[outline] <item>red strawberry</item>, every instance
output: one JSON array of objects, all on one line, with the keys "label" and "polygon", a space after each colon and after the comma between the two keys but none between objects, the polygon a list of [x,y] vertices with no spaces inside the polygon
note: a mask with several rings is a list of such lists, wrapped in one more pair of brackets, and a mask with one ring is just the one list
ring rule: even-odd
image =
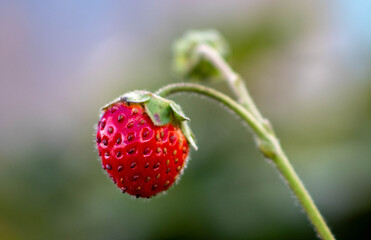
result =
[{"label": "red strawberry", "polygon": [[[183,170],[189,153],[189,145],[186,136],[190,139],[190,131],[188,127],[184,127],[184,122],[186,118],[177,105],[173,102],[159,97],[148,92],[137,91],[110,104],[105,108],[97,127],[97,137],[96,139],[98,151],[102,161],[102,165],[113,181],[122,191],[137,197],[149,198],[168,189],[176,180]],[[186,135],[183,134],[182,128]],[[191,144],[194,143],[192,138]],[[138,96],[142,98],[138,100]]]}]

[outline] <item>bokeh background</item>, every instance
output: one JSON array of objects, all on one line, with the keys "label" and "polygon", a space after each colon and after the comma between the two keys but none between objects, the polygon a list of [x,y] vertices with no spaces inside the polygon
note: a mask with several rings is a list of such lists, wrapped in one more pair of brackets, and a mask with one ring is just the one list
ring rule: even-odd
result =
[{"label": "bokeh background", "polygon": [[[35,239],[315,239],[313,230],[294,198],[277,173],[257,151],[248,128],[241,128],[239,119],[226,113],[218,104],[195,96],[178,95],[174,97],[192,119],[192,127],[198,139],[199,151],[193,151],[191,160],[180,182],[165,195],[147,201],[134,199],[119,192],[103,172],[95,151],[94,130],[100,107],[125,92],[136,89],[154,90],[168,83],[180,81],[171,71],[171,48],[173,41],[189,29],[217,28],[230,43],[232,51],[231,65],[245,77],[250,91],[261,110],[272,122],[284,148],[338,239],[371,239],[371,209],[371,2],[366,0],[346,1],[233,0],[141,1],[40,1],[1,0],[0,8],[0,240]],[[229,93],[225,84],[219,83],[212,86]]]}]

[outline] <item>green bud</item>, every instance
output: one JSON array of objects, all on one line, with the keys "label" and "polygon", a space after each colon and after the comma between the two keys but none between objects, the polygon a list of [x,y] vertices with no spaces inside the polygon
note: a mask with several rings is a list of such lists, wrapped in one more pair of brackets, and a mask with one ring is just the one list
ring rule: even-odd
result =
[{"label": "green bud", "polygon": [[229,54],[229,46],[221,35],[216,30],[212,30],[198,31],[193,30],[185,33],[183,37],[176,41],[173,47],[173,67],[176,74],[184,79],[188,79],[198,81],[207,79],[210,80],[218,80],[221,76],[218,70],[206,59],[197,51],[199,46],[204,44],[209,46],[216,50],[225,60]]}]

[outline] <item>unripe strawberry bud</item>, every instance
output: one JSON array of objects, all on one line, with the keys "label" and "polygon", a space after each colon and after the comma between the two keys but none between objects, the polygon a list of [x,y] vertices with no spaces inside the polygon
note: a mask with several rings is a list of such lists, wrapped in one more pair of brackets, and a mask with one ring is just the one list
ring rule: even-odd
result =
[{"label": "unripe strawberry bud", "polygon": [[208,61],[201,56],[197,48],[202,45],[206,45],[214,49],[224,59],[228,57],[229,53],[229,47],[227,43],[221,35],[217,31],[213,30],[208,30],[204,31],[191,31],[187,32],[184,36],[177,40],[173,48],[174,67],[174,72],[179,76],[185,79],[196,80],[196,81],[205,79],[212,80],[216,80],[220,78],[220,74],[218,70]]}]

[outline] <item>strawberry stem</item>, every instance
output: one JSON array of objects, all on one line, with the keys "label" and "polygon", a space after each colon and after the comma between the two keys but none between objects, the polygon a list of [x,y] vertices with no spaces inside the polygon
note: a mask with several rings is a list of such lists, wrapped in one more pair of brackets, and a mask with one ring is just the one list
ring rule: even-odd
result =
[{"label": "strawberry stem", "polygon": [[177,93],[184,92],[191,92],[201,94],[218,101],[222,103],[226,106],[232,110],[246,122],[249,123],[248,124],[259,137],[263,138],[266,136],[264,127],[254,117],[251,113],[238,103],[228,96],[218,91],[211,88],[206,87],[202,85],[189,83],[180,83],[176,84],[171,84],[164,87],[160,89],[155,93],[161,97],[165,98],[170,95]]},{"label": "strawberry stem", "polygon": [[[241,90],[249,96],[246,89],[243,84],[239,83],[232,86],[236,88],[236,95],[240,96],[241,105],[226,95],[218,91],[198,84],[184,83],[180,83],[178,84],[170,84],[160,89],[155,93],[158,95],[165,98],[176,93],[186,92],[197,93],[215,100],[223,104],[233,111],[245,121],[250,126],[253,131],[257,145],[262,154],[273,162],[276,167],[285,179],[286,182],[300,202],[318,234],[322,239],[329,240],[335,239],[307,190],[292,166],[282,148],[277,137],[268,123],[261,115],[250,97],[246,98],[246,96],[240,95],[237,91]],[[227,69],[225,74],[229,74]]]},{"label": "strawberry stem", "polygon": [[208,60],[221,73],[222,77],[224,77],[233,93],[234,93],[240,103],[260,121],[263,122],[264,120],[260,112],[256,106],[248,91],[242,78],[235,72],[233,70],[228,64],[222,56],[212,47],[206,44],[201,44],[197,47],[196,51],[200,56]]}]

